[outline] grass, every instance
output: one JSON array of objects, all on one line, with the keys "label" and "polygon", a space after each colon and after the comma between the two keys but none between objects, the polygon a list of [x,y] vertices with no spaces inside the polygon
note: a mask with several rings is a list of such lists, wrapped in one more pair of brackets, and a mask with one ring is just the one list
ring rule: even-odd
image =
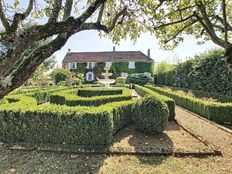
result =
[{"label": "grass", "polygon": [[[135,156],[127,155],[117,156],[95,155],[77,155],[62,153],[41,152],[37,151],[31,151],[27,152],[23,151],[12,151],[2,148],[0,151],[0,173],[73,173],[81,174],[88,173],[113,174],[138,174],[145,173],[143,174],[166,173],[176,174],[185,173],[192,173],[205,174],[209,173],[211,174],[217,172],[213,168],[214,165],[209,165],[212,161],[208,163],[206,161],[209,159],[201,158],[195,158],[185,157],[185,158],[158,156],[149,157],[143,156]],[[218,173],[224,173],[219,171],[218,171]]]}]

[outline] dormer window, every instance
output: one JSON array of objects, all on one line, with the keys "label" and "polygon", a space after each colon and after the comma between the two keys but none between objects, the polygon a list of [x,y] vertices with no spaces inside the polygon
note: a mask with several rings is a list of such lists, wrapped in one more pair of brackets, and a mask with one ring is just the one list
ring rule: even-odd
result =
[{"label": "dormer window", "polygon": [[93,69],[95,66],[95,62],[87,62],[87,67],[85,68],[89,69]]},{"label": "dormer window", "polygon": [[68,65],[69,69],[77,69],[77,63],[75,62],[69,62]]},{"label": "dormer window", "polygon": [[129,61],[128,68],[131,69],[135,69],[135,62],[133,61]]}]

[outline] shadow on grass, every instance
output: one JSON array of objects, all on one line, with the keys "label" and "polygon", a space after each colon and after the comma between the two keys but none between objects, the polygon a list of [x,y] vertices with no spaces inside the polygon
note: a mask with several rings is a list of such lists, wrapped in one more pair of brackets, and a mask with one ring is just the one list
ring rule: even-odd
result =
[{"label": "shadow on grass", "polygon": [[103,165],[104,160],[106,159],[106,155],[98,155],[94,154],[86,155],[77,155],[69,153],[48,152],[34,151],[24,151],[8,150],[4,148],[0,148],[0,173],[57,173],[76,173],[80,174],[89,173],[97,173]]},{"label": "shadow on grass", "polygon": [[[116,134],[110,150],[117,151],[132,152],[140,161],[146,163],[146,162],[150,163],[152,162],[158,165],[160,163],[166,158],[166,156],[173,154],[173,143],[169,136],[168,135],[164,133],[153,135],[148,135],[136,130],[134,126],[130,126],[120,131]],[[172,129],[178,130],[178,126],[171,126],[173,127],[169,127],[169,129],[174,130]],[[149,155],[149,157],[153,156],[157,158],[147,158]],[[152,160],[150,162],[150,159],[154,159]]]}]

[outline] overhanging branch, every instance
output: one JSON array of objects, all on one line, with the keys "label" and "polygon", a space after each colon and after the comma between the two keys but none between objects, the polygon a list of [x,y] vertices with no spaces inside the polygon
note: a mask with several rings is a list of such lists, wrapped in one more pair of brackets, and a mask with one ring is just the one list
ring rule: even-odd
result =
[{"label": "overhanging branch", "polygon": [[10,30],[11,32],[15,32],[18,28],[18,24],[23,20],[27,18],[30,14],[33,8],[34,0],[29,0],[29,3],[27,8],[25,12],[23,13],[15,13],[12,24],[11,23]]},{"label": "overhanging branch", "polygon": [[3,11],[2,0],[0,0],[0,17],[3,25],[5,29],[5,30],[9,30],[10,26],[8,20],[5,15]]}]

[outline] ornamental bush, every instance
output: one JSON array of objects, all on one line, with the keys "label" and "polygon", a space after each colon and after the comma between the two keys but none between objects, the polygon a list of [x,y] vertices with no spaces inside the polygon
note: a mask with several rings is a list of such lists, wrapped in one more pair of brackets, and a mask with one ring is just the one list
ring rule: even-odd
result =
[{"label": "ornamental bush", "polygon": [[[78,93],[78,90],[74,90],[76,89],[67,91],[64,92],[60,92],[52,94],[50,98],[50,102],[56,104],[72,106],[79,106],[77,105],[86,106],[99,106],[106,103],[119,101],[128,100],[132,99],[131,93],[129,89],[124,89],[122,90],[122,94],[115,95],[103,95],[92,97],[83,97],[76,95],[74,95]],[[92,93],[97,93],[97,90],[93,89]],[[105,92],[105,94],[107,94],[108,93],[106,89],[105,89],[102,94]],[[84,95],[86,91],[84,90],[82,92]],[[119,91],[115,90],[114,92],[118,93],[120,90]],[[109,91],[110,94],[112,91],[113,90],[109,89],[110,93]],[[91,90],[88,90],[91,96]],[[81,90],[83,89],[78,89]]]},{"label": "ornamental bush", "polygon": [[82,97],[90,97],[94,96],[109,95],[113,95],[122,94],[123,90],[121,89],[116,89],[100,88],[82,88],[84,89],[79,89],[78,91],[78,95]]},{"label": "ornamental bush", "polygon": [[152,77],[147,73],[138,73],[136,74],[130,74],[126,79],[126,83],[131,83],[135,84],[144,85],[147,83],[152,81]]},{"label": "ornamental bush", "polygon": [[210,120],[214,121],[218,123],[232,123],[232,114],[231,116],[232,110],[232,103],[226,103],[211,101],[206,101],[199,98],[194,97],[185,95],[182,94],[184,93],[177,92],[170,90],[167,86],[166,88],[162,87],[163,88],[155,86],[154,88],[153,86],[153,90],[163,95],[165,95],[175,100],[176,104],[177,104],[183,107],[200,115]]},{"label": "ornamental bush", "polygon": [[135,89],[138,94],[142,96],[146,96],[144,95],[148,94],[158,99],[163,101],[167,104],[169,111],[169,120],[174,120],[175,116],[175,101],[171,98],[168,97],[164,95],[162,95],[153,90],[153,86],[149,85],[147,85],[144,87],[137,85],[135,85]]},{"label": "ornamental bush", "polygon": [[[56,89],[51,88],[37,92],[37,90],[28,89],[29,91],[20,92],[20,94],[12,94],[7,96],[0,104],[0,141],[9,142],[47,143],[64,144],[89,145],[87,146],[103,145],[107,145],[111,143],[114,134],[119,130],[128,125],[135,123],[138,125],[143,120],[141,126],[137,126],[139,130],[141,130],[146,133],[160,132],[165,128],[164,118],[166,118],[165,109],[162,102],[153,96],[153,99],[148,102],[144,99],[142,103],[138,102],[141,100],[131,100],[131,94],[129,89],[123,89],[121,94],[90,97],[81,97],[76,95],[79,88],[74,89],[68,88]],[[50,98],[50,104],[42,105],[37,105],[46,100]],[[63,104],[63,105],[52,104],[52,101]],[[160,106],[163,106],[163,111],[160,110]],[[153,120],[151,113],[156,117]],[[67,106],[69,105],[79,105],[77,106]],[[144,128],[147,124],[147,129]],[[98,107],[95,106],[97,102]],[[82,104],[84,106],[78,106]]]},{"label": "ornamental bush", "polygon": [[113,137],[113,134],[123,127],[131,123],[132,115],[130,111],[132,106],[137,101],[133,100],[111,103],[97,107],[89,107],[81,106],[71,107],[63,105],[36,105],[36,100],[32,97],[20,95],[12,95],[6,98],[11,102],[0,105],[0,140],[7,142],[13,142],[18,141],[22,142],[37,143],[76,144],[81,145],[106,145],[110,143]]},{"label": "ornamental bush", "polygon": [[190,59],[185,62],[178,65],[169,71],[163,72],[159,72],[155,76],[155,84],[162,85],[172,86],[191,89],[194,90],[199,90],[207,92],[220,93],[218,94],[228,95],[232,96],[232,77],[230,73],[228,73],[228,69],[225,62],[224,58],[224,54],[223,50],[219,49],[215,49],[196,56]]},{"label": "ornamental bush", "polygon": [[135,120],[135,125],[136,129],[141,131],[145,133],[152,134],[160,133],[166,128],[168,120],[169,115],[169,111],[167,106],[163,101],[156,99],[158,98],[153,97],[150,95],[146,95],[142,100],[137,103],[138,107],[137,105],[136,113],[137,112]]}]

